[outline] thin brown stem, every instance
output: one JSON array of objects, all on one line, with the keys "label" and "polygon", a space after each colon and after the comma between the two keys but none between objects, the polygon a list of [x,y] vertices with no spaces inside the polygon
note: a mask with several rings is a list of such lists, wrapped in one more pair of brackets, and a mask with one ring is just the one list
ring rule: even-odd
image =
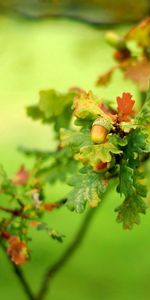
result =
[{"label": "thin brown stem", "polygon": [[43,278],[39,292],[36,298],[36,300],[42,300],[44,299],[46,294],[48,291],[51,281],[54,276],[68,261],[77,249],[83,240],[87,232],[91,222],[97,210],[95,209],[90,209],[87,213],[76,235],[74,239],[69,246],[65,251],[61,257],[51,266],[48,269],[45,274]]},{"label": "thin brown stem", "polygon": [[[25,293],[29,300],[36,300],[36,299],[33,293],[32,292],[30,287],[26,279],[25,278],[24,274],[21,268],[13,263],[10,259],[9,262],[10,262],[15,273],[18,278],[19,282],[20,280],[21,285],[23,288],[25,292]],[[6,253],[6,248],[2,243],[1,246],[5,253]]]},{"label": "thin brown stem", "polygon": [[28,283],[25,278],[24,274],[21,268],[13,263],[12,262],[12,266],[14,270],[14,271],[18,278],[29,300],[36,300],[36,299],[33,293],[32,292],[30,287]]},{"label": "thin brown stem", "polygon": [[[98,209],[90,209],[87,213],[75,237],[71,243],[67,248],[62,255],[53,265],[48,268],[44,276],[43,277],[39,291],[37,295],[35,296],[32,292],[27,282],[21,269],[17,266],[12,263],[12,265],[17,276],[25,291],[26,295],[27,295],[29,300],[43,300],[45,297],[48,291],[51,281],[53,278],[69,260],[78,248],[82,242],[88,230],[92,220],[97,210]],[[117,174],[113,175],[108,179],[114,179],[119,175]],[[149,157],[149,153],[147,156],[143,158],[142,162],[146,161]],[[66,198],[58,202],[59,204],[59,202],[63,204],[66,202]],[[1,206],[0,209],[4,209]]]},{"label": "thin brown stem", "polygon": [[[87,232],[91,222],[97,210],[95,209],[90,209],[86,215],[74,239],[59,259],[53,265],[49,267],[45,274],[43,278],[39,292],[36,298],[36,300],[43,300],[45,297],[48,291],[51,281],[55,275],[68,261],[77,249],[82,242]],[[119,176],[117,175],[119,174],[114,174],[108,179],[114,179]],[[149,154],[148,157],[146,157],[142,160],[145,161],[149,158]]]},{"label": "thin brown stem", "polygon": [[14,216],[18,216],[25,219],[28,219],[28,216],[22,212],[22,208],[21,210],[8,208],[1,206],[0,205],[0,210],[1,210],[8,213],[12,214]]}]

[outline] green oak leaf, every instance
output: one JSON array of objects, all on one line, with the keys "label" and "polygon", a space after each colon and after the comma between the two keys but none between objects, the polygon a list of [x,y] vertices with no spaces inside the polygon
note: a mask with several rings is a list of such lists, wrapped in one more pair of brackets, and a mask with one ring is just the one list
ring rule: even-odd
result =
[{"label": "green oak leaf", "polygon": [[51,160],[43,167],[38,170],[37,175],[39,177],[45,182],[45,181],[49,183],[53,183],[59,180],[63,182],[65,181],[69,173],[70,174],[71,174],[76,171],[77,167],[77,160],[76,162],[73,158],[73,153],[71,148],[65,147],[67,148],[58,149],[60,150],[56,151]]},{"label": "green oak leaf", "polygon": [[38,231],[42,231],[42,230],[46,231],[51,238],[55,240],[57,240],[57,241],[62,243],[65,236],[62,234],[61,234],[54,229],[53,228],[49,228],[48,224],[44,222],[40,222],[37,226],[38,227],[36,227]]},{"label": "green oak leaf", "polygon": [[136,122],[142,125],[142,126],[145,125],[150,124],[150,85],[149,83],[149,88],[147,94],[147,96],[145,100],[144,104],[141,109],[139,113],[137,115],[135,119],[135,123]]},{"label": "green oak leaf", "polygon": [[61,129],[60,130],[60,134],[61,146],[64,147],[69,147],[75,152],[79,151],[79,149],[85,145],[89,145],[92,144],[91,138],[90,135],[90,131],[89,129],[82,131],[68,130],[63,128]]},{"label": "green oak leaf", "polygon": [[82,213],[84,210],[87,203],[93,208],[98,206],[98,205],[101,200],[102,194],[105,192],[106,186],[102,180],[99,174],[95,174],[97,173],[90,171],[85,174],[79,174],[71,178],[69,184],[70,185],[74,187],[73,189],[69,194],[67,198],[67,206],[70,210],[74,210],[78,213]]},{"label": "green oak leaf", "polygon": [[57,241],[61,243],[65,240],[64,239],[65,236],[54,229],[51,229],[51,228],[47,230],[48,234],[52,239]]},{"label": "green oak leaf", "polygon": [[53,156],[54,156],[55,152],[52,152],[48,150],[44,151],[45,150],[41,150],[34,148],[28,148],[23,146],[19,146],[18,149],[20,152],[27,156],[35,157],[35,158],[44,160],[49,158]]},{"label": "green oak leaf", "polygon": [[149,150],[148,148],[149,144],[147,138],[148,140],[148,136],[147,131],[141,128],[137,128],[129,133],[128,138],[127,156],[129,157],[134,156],[135,153],[140,154],[144,152],[148,152]]},{"label": "green oak leaf", "polygon": [[35,105],[27,107],[27,114],[34,120],[41,120],[43,123],[54,124],[54,128],[58,135],[59,130],[61,127],[68,128],[71,118],[72,118],[71,109],[72,104],[75,93],[73,92],[64,93],[64,94],[59,93],[52,89],[48,90],[46,90],[40,91],[39,96],[40,97],[39,102],[37,105]]},{"label": "green oak leaf", "polygon": [[35,105],[27,107],[27,115],[33,119],[33,120],[37,120],[44,119],[44,113],[40,110],[38,106]]},{"label": "green oak leaf", "polygon": [[128,134],[130,131],[135,129],[140,125],[134,120],[136,119],[132,119],[128,122],[121,122],[120,127],[122,130],[123,131]]},{"label": "green oak leaf", "polygon": [[73,99],[74,95],[75,94],[70,92],[65,94],[61,94],[52,89],[51,90],[41,91],[40,92],[39,108],[41,112],[43,112],[45,116],[45,118],[56,117],[61,115],[64,111],[66,107],[71,106]]},{"label": "green oak leaf", "polygon": [[118,212],[117,218],[117,222],[122,222],[123,224],[123,228],[126,229],[132,229],[134,224],[139,224],[140,222],[140,215],[138,214],[144,214],[146,213],[146,209],[147,207],[143,200],[140,196],[134,196],[127,198],[126,198],[122,204],[117,208],[116,209],[117,214]]},{"label": "green oak leaf", "polygon": [[83,128],[90,128],[88,129],[92,128],[93,120],[85,119],[80,119],[76,118],[74,121],[74,125],[79,126]]},{"label": "green oak leaf", "polygon": [[123,152],[111,143],[107,142],[107,143],[97,145],[93,145],[85,146],[81,148],[79,153],[75,155],[75,159],[80,160],[83,164],[87,165],[87,164],[93,167],[98,163],[101,161],[104,162],[110,162],[112,159],[112,154],[120,154]]},{"label": "green oak leaf", "polygon": [[3,193],[7,195],[11,195],[15,193],[16,189],[16,187],[14,186],[12,182],[8,177],[2,165],[0,165],[0,193]]},{"label": "green oak leaf", "polygon": [[140,195],[142,197],[146,197],[147,195],[147,187],[143,184],[141,184],[139,180],[135,180],[134,185],[136,191],[138,195]]},{"label": "green oak leaf", "polygon": [[140,168],[141,166],[140,158],[143,153],[148,152],[148,146],[147,133],[143,128],[137,128],[129,133],[127,137],[128,144],[125,147],[122,162],[121,160],[119,175],[119,184],[117,188],[118,193],[125,195],[125,199],[123,203],[117,208],[118,214],[117,218],[118,222],[122,222],[124,228],[132,229],[134,223],[137,224],[140,222],[140,218],[139,213],[146,213],[146,206],[143,199],[147,196],[147,189],[145,184],[143,180],[145,177],[144,171]]},{"label": "green oak leaf", "polygon": [[119,186],[118,184],[117,190],[121,195],[123,194],[127,197],[131,195],[132,195],[134,187],[133,186],[134,177],[133,179],[134,172],[133,169],[128,166],[127,167],[127,162],[122,160],[120,167],[119,182]]},{"label": "green oak leaf", "polygon": [[117,147],[119,146],[123,147],[127,145],[128,142],[127,141],[126,135],[125,137],[120,137],[120,135],[116,134],[111,134],[113,133],[107,135],[107,140],[111,143]]}]

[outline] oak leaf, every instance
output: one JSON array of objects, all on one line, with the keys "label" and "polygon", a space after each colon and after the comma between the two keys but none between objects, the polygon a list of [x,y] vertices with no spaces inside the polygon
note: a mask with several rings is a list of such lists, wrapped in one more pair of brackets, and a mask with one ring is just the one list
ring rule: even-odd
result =
[{"label": "oak leaf", "polygon": [[74,114],[77,118],[82,119],[95,119],[99,114],[100,116],[100,111],[99,106],[102,102],[102,99],[97,98],[90,90],[88,93],[84,92],[82,92],[75,97],[74,96],[74,101],[73,106]]},{"label": "oak leaf", "polygon": [[11,236],[9,240],[8,241],[9,245],[7,251],[7,252],[11,259],[16,265],[20,265],[25,263],[27,261],[28,257],[27,245],[25,241],[19,240],[21,239],[17,236]]},{"label": "oak leaf", "polygon": [[28,172],[25,168],[24,166],[21,166],[19,170],[17,172],[15,176],[12,181],[15,186],[17,186],[25,184],[29,177],[29,173]]},{"label": "oak leaf", "polygon": [[135,26],[126,34],[125,39],[128,40],[135,40],[139,46],[143,46],[145,47],[149,46],[150,40],[150,17],[148,17],[145,19],[137,25]]},{"label": "oak leaf", "polygon": [[114,67],[105,73],[99,76],[99,78],[97,80],[96,85],[99,86],[105,86],[109,83],[112,78],[113,74],[115,70],[115,67]]},{"label": "oak leaf", "polygon": [[57,208],[61,205],[58,203],[52,203],[48,202],[50,203],[47,202],[45,203],[44,203],[42,208],[43,208],[44,211],[49,211],[49,212],[55,209],[56,208]]},{"label": "oak leaf", "polygon": [[143,58],[141,59],[135,63],[131,64],[129,64],[125,70],[124,75],[125,79],[129,79],[138,84],[141,91],[146,91],[148,87],[148,83],[150,76],[150,62],[145,58]]},{"label": "oak leaf", "polygon": [[118,119],[120,122],[125,121],[129,121],[129,116],[130,116],[134,113],[133,108],[133,106],[135,102],[136,101],[132,100],[132,95],[129,93],[123,93],[121,97],[117,97],[118,111]]}]

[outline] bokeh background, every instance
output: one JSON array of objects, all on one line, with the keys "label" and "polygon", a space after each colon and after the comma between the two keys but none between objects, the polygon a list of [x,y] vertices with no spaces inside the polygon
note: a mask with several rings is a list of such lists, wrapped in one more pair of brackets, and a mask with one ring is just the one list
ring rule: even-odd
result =
[{"label": "bokeh background", "polygon": [[[24,145],[46,149],[53,147],[54,142],[52,128],[33,122],[26,116],[25,107],[36,102],[38,98],[38,93],[40,89],[54,88],[64,93],[70,86],[77,86],[93,90],[97,95],[113,99],[124,91],[129,91],[137,100],[139,95],[133,85],[129,82],[123,82],[121,74],[117,71],[109,88],[95,88],[95,82],[98,74],[106,70],[113,61],[111,56],[112,50],[104,41],[105,28],[100,26],[95,27],[90,24],[64,18],[51,18],[36,20],[28,19],[8,14],[0,14],[0,21],[0,153],[0,161],[4,166],[10,176],[15,173],[21,163],[25,163],[29,168],[32,163],[16,151],[17,145]],[[80,248],[73,257],[54,279],[51,285],[50,292],[47,296],[46,300],[100,300],[150,300],[150,241],[149,237],[150,225],[150,216],[148,211],[146,216],[142,217],[140,226],[135,226],[132,231],[123,231],[122,227],[115,222],[114,208],[121,202],[114,189],[110,191],[103,206],[98,210],[85,239]],[[34,291],[38,288],[44,270],[48,263],[54,262],[73,238],[84,216],[78,215],[64,209],[47,215],[47,219],[50,225],[66,235],[64,243],[60,244],[48,238],[46,234],[33,232],[33,241],[30,246],[32,251],[32,260],[23,269]],[[11,265],[0,250],[0,297],[4,300],[23,300],[27,299],[12,271]],[[57,183],[48,189],[48,196],[50,201],[54,201],[66,195],[68,188],[65,184]],[[129,24],[119,25],[114,28],[119,32],[124,33],[129,28]]]}]

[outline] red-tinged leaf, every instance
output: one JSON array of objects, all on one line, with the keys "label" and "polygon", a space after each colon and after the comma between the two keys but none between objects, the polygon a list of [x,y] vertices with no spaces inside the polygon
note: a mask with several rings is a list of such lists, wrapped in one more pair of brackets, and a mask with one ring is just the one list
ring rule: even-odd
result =
[{"label": "red-tinged leaf", "polygon": [[117,97],[118,111],[118,119],[120,122],[123,121],[129,121],[129,116],[133,115],[134,111],[133,110],[133,106],[135,102],[136,101],[132,100],[132,95],[129,93],[123,93],[121,97]]},{"label": "red-tinged leaf", "polygon": [[44,203],[43,205],[43,209],[46,211],[52,211],[54,209],[59,207],[61,205],[58,203]]},{"label": "red-tinged leaf", "polygon": [[146,58],[142,58],[142,59],[138,61],[133,63],[134,64],[129,64],[125,70],[124,77],[125,75],[125,79],[129,79],[138,84],[141,91],[145,91],[148,89],[148,85],[150,76],[150,63]]},{"label": "red-tinged leaf", "polygon": [[41,222],[33,220],[34,221],[31,221],[29,225],[31,226],[29,227],[36,228],[39,224],[40,226]]},{"label": "red-tinged leaf", "polygon": [[16,174],[12,181],[15,186],[17,186],[22,185],[26,183],[29,177],[29,172],[25,169],[24,165],[23,167],[22,165]]},{"label": "red-tinged leaf", "polygon": [[8,241],[9,245],[7,251],[7,252],[11,259],[16,265],[20,265],[24,264],[27,260],[28,258],[28,254],[27,245],[25,241],[21,241],[19,237],[17,236],[12,236]]}]

